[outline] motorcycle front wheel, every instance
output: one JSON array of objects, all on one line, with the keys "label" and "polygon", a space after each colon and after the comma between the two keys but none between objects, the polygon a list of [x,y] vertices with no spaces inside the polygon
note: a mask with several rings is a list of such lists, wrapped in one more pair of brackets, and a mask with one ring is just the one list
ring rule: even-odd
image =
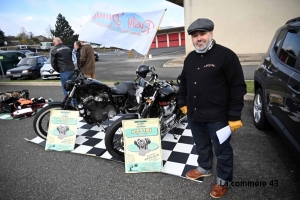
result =
[{"label": "motorcycle front wheel", "polygon": [[108,128],[105,135],[105,145],[108,152],[114,157],[124,162],[124,141],[122,127],[122,117],[112,123]]},{"label": "motorcycle front wheel", "polygon": [[50,113],[51,110],[60,110],[62,106],[61,104],[57,104],[51,105],[51,104],[47,106],[38,111],[34,118],[33,123],[34,130],[37,135],[42,138],[46,140],[47,139],[48,127],[49,127]]}]

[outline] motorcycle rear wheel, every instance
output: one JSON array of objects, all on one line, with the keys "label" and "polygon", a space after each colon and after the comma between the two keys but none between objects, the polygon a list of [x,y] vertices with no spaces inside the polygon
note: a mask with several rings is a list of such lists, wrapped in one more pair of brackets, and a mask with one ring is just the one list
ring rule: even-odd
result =
[{"label": "motorcycle rear wheel", "polygon": [[122,127],[122,122],[123,118],[121,117],[112,123],[108,128],[105,134],[105,145],[108,152],[114,157],[124,162],[124,141]]},{"label": "motorcycle rear wheel", "polygon": [[46,140],[47,139],[48,127],[49,127],[50,113],[51,110],[60,110],[62,106],[63,105],[56,104],[54,105],[49,105],[43,108],[39,111],[37,113],[34,118],[33,123],[34,130],[37,135],[42,138]]}]

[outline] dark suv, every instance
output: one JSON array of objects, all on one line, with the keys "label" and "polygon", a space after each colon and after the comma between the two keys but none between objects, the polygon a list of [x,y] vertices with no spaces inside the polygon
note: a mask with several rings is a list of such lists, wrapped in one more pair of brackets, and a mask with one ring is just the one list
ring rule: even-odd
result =
[{"label": "dark suv", "polygon": [[300,155],[300,17],[287,21],[286,24],[277,30],[266,54],[263,55],[260,65],[257,68],[254,75],[254,83],[255,95],[253,105],[253,109],[254,123],[257,128],[262,130],[270,124],[283,136],[291,148],[295,151],[297,155]]}]

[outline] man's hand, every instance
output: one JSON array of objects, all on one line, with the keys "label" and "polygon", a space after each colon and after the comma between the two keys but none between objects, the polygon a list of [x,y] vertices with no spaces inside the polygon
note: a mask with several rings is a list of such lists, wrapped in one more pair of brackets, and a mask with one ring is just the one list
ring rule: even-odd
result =
[{"label": "man's hand", "polygon": [[236,121],[228,121],[228,123],[232,132],[233,132],[243,126],[242,121],[240,120]]},{"label": "man's hand", "polygon": [[183,114],[187,114],[187,110],[188,112],[187,107],[188,106],[184,106],[179,109],[181,110]]}]

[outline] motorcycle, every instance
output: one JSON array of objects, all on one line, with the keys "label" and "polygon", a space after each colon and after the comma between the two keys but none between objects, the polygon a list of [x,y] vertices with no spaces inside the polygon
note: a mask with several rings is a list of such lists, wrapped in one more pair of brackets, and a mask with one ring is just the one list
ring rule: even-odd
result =
[{"label": "motorcycle", "polygon": [[[139,78],[139,82],[137,86],[136,94],[136,98],[139,105],[136,113],[125,114],[119,118],[115,121],[107,128],[105,136],[105,143],[107,151],[114,157],[124,162],[124,141],[122,129],[122,120],[134,119],[147,118],[159,118],[160,124],[160,132],[162,137],[169,132],[184,120],[187,116],[182,113],[177,104],[176,94],[179,88],[180,75],[177,80],[177,84],[172,81],[162,81],[158,79],[158,75],[154,73],[155,69],[156,68],[142,65],[137,69],[137,75]],[[149,81],[146,81],[145,78],[148,73],[151,73]],[[174,138],[176,136],[173,134]]]},{"label": "motorcycle", "polygon": [[[124,81],[112,87],[110,87],[103,83],[94,79],[88,78],[85,77],[77,68],[74,72],[74,80],[68,80],[64,85],[64,87],[68,93],[62,102],[51,102],[40,110],[35,116],[33,123],[34,130],[39,137],[46,139],[49,123],[50,115],[50,111],[54,109],[61,110],[78,110],[81,117],[89,124],[95,124],[99,127],[103,121],[111,118],[120,113],[133,113],[137,111],[137,104],[135,96],[136,85],[135,81]],[[79,106],[71,106],[75,99]]]}]

